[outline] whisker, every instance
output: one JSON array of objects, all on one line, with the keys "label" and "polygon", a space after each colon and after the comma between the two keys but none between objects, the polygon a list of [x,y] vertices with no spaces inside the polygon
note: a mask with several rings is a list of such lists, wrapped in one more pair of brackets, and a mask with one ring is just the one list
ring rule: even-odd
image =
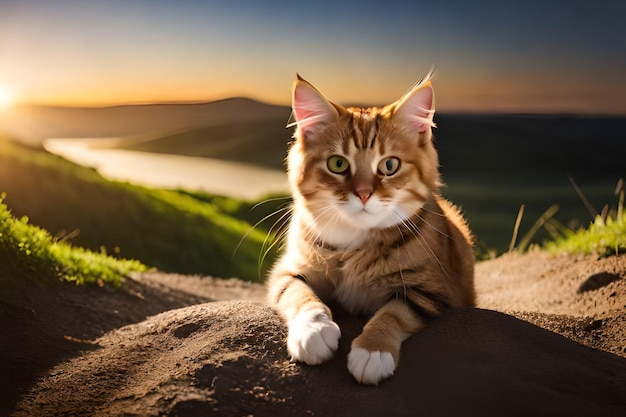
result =
[{"label": "whisker", "polygon": [[[258,260],[258,271],[260,272],[267,256],[272,249],[283,240],[288,231],[288,227],[293,211],[293,206],[281,209],[284,212],[273,224],[268,231],[262,245],[261,249],[262,253]],[[273,234],[272,242],[268,245],[269,240]],[[278,211],[272,214],[278,213]]]},{"label": "whisker", "polygon": [[436,254],[423,236],[422,237],[420,233],[420,237],[418,240],[422,246],[437,263],[442,271],[446,276],[446,277],[450,278],[449,274],[447,270],[442,263]]},{"label": "whisker", "polygon": [[[398,254],[398,267],[401,283],[402,283],[404,300],[407,300],[408,294],[407,285],[403,274],[403,270],[400,258],[400,254],[399,251],[401,246],[399,245],[397,246]],[[408,257],[412,259],[411,253],[409,252],[404,243],[406,243],[402,230],[398,224],[396,227],[401,237],[403,242],[402,247],[405,251]],[[402,223],[403,219],[397,213],[393,212],[394,215],[399,218]]]},{"label": "whisker", "polygon": [[[284,227],[283,228],[284,224],[280,226],[284,229],[280,231],[273,240],[273,241],[270,245],[266,247],[259,259],[258,264],[259,274],[261,270],[267,256],[275,246],[283,242],[286,235],[288,231],[288,227]],[[265,241],[264,244],[265,246]]]},{"label": "whisker", "polygon": [[232,257],[235,258],[234,257],[246,238],[250,235],[250,233],[262,223],[273,216],[285,210],[289,211],[292,209],[289,207],[283,207],[267,215],[250,227],[249,229],[242,237],[239,241],[234,250],[233,253]]},{"label": "whisker", "polygon": [[422,211],[441,217],[445,217],[447,216],[443,213],[430,210],[422,206],[420,209],[420,211]]},{"label": "whisker", "polygon": [[[452,239],[456,241],[453,237],[444,232],[440,230],[431,223],[425,219],[426,218],[419,213],[424,212],[444,218],[446,217],[444,213],[434,211],[428,209],[422,206],[417,210],[411,211],[416,214],[414,215],[418,218],[425,224],[430,227],[438,233],[443,236]],[[411,206],[405,204],[404,206],[411,210]]]},{"label": "whisker", "polygon": [[[423,236],[418,227],[414,222],[409,219],[405,219],[407,220],[403,220],[403,224],[413,235],[420,244],[425,251],[432,259],[436,261],[440,268],[448,278],[449,275],[446,269],[436,254]],[[419,215],[417,217],[424,221]],[[436,229],[433,227],[434,231]]]},{"label": "whisker", "polygon": [[272,202],[283,200],[291,200],[292,198],[288,196],[284,196],[286,197],[279,197],[271,198],[261,201],[256,204],[250,209],[251,211],[256,209],[265,204]]},{"label": "whisker", "polygon": [[421,215],[417,214],[416,216],[425,224],[438,233],[443,236],[449,238],[453,238],[450,236],[446,233],[440,230],[433,225],[422,217]]},{"label": "whisker", "polygon": [[[335,212],[330,218],[326,220],[324,224],[319,227],[320,231],[316,231],[310,230],[316,235],[314,240],[320,240],[324,229],[325,231],[330,224],[331,220],[335,225],[336,223],[335,219],[339,216]],[[318,220],[324,215],[329,212],[334,208],[332,204],[325,204],[318,213]]]}]

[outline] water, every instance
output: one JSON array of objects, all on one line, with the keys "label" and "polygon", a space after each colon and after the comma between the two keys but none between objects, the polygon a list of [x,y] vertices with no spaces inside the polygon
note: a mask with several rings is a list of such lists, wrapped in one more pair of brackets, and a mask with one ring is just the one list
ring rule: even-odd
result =
[{"label": "water", "polygon": [[195,190],[253,200],[273,193],[287,193],[287,175],[280,171],[234,162],[205,158],[123,150],[106,147],[112,140],[88,139],[49,139],[44,142],[45,149],[78,164],[96,169],[100,174],[109,179],[127,182],[157,188]]}]

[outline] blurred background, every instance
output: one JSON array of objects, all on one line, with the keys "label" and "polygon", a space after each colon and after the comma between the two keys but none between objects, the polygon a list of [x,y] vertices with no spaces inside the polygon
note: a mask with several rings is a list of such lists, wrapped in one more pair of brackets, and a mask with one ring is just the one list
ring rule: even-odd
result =
[{"label": "blurred background", "polygon": [[[277,1],[180,1],[0,0],[0,191],[9,210],[48,230],[58,239],[121,257],[135,258],[166,271],[260,280],[276,251],[272,236],[279,233],[288,199],[283,162],[291,132],[288,128],[291,83],[297,71],[332,100],[347,105],[383,105],[394,101],[434,66],[437,110],[435,135],[445,186],[442,193],[462,207],[477,238],[477,257],[488,257],[578,228],[615,208],[626,166],[626,25],[626,3],[619,1],[495,1],[471,2],[320,1],[305,3]],[[511,242],[521,208],[518,238]]]}]

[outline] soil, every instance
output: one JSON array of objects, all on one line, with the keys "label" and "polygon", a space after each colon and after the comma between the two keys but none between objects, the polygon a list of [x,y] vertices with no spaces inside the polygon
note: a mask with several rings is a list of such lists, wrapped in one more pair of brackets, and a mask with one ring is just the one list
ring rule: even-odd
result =
[{"label": "soil", "polygon": [[537,251],[522,255],[510,254],[476,265],[477,307],[450,311],[404,343],[400,364],[394,376],[376,387],[357,385],[345,367],[351,340],[359,333],[365,319],[335,312],[343,332],[337,357],[324,365],[313,367],[290,362],[284,343],[286,334],[284,323],[264,303],[264,287],[238,280],[154,273],[140,274],[127,279],[122,289],[80,288],[70,284],[43,286],[17,279],[7,281],[0,304],[0,415],[29,416],[291,416],[295,415],[340,416],[414,415],[547,416],[626,415],[626,254],[602,259],[591,256],[554,256]]}]

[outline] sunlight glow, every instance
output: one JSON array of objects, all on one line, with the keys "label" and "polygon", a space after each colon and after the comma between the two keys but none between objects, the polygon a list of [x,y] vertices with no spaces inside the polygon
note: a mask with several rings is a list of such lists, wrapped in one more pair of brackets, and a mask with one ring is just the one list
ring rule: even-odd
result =
[{"label": "sunlight glow", "polygon": [[5,84],[0,83],[0,110],[8,108],[13,104],[13,95],[9,88],[4,85]]}]

